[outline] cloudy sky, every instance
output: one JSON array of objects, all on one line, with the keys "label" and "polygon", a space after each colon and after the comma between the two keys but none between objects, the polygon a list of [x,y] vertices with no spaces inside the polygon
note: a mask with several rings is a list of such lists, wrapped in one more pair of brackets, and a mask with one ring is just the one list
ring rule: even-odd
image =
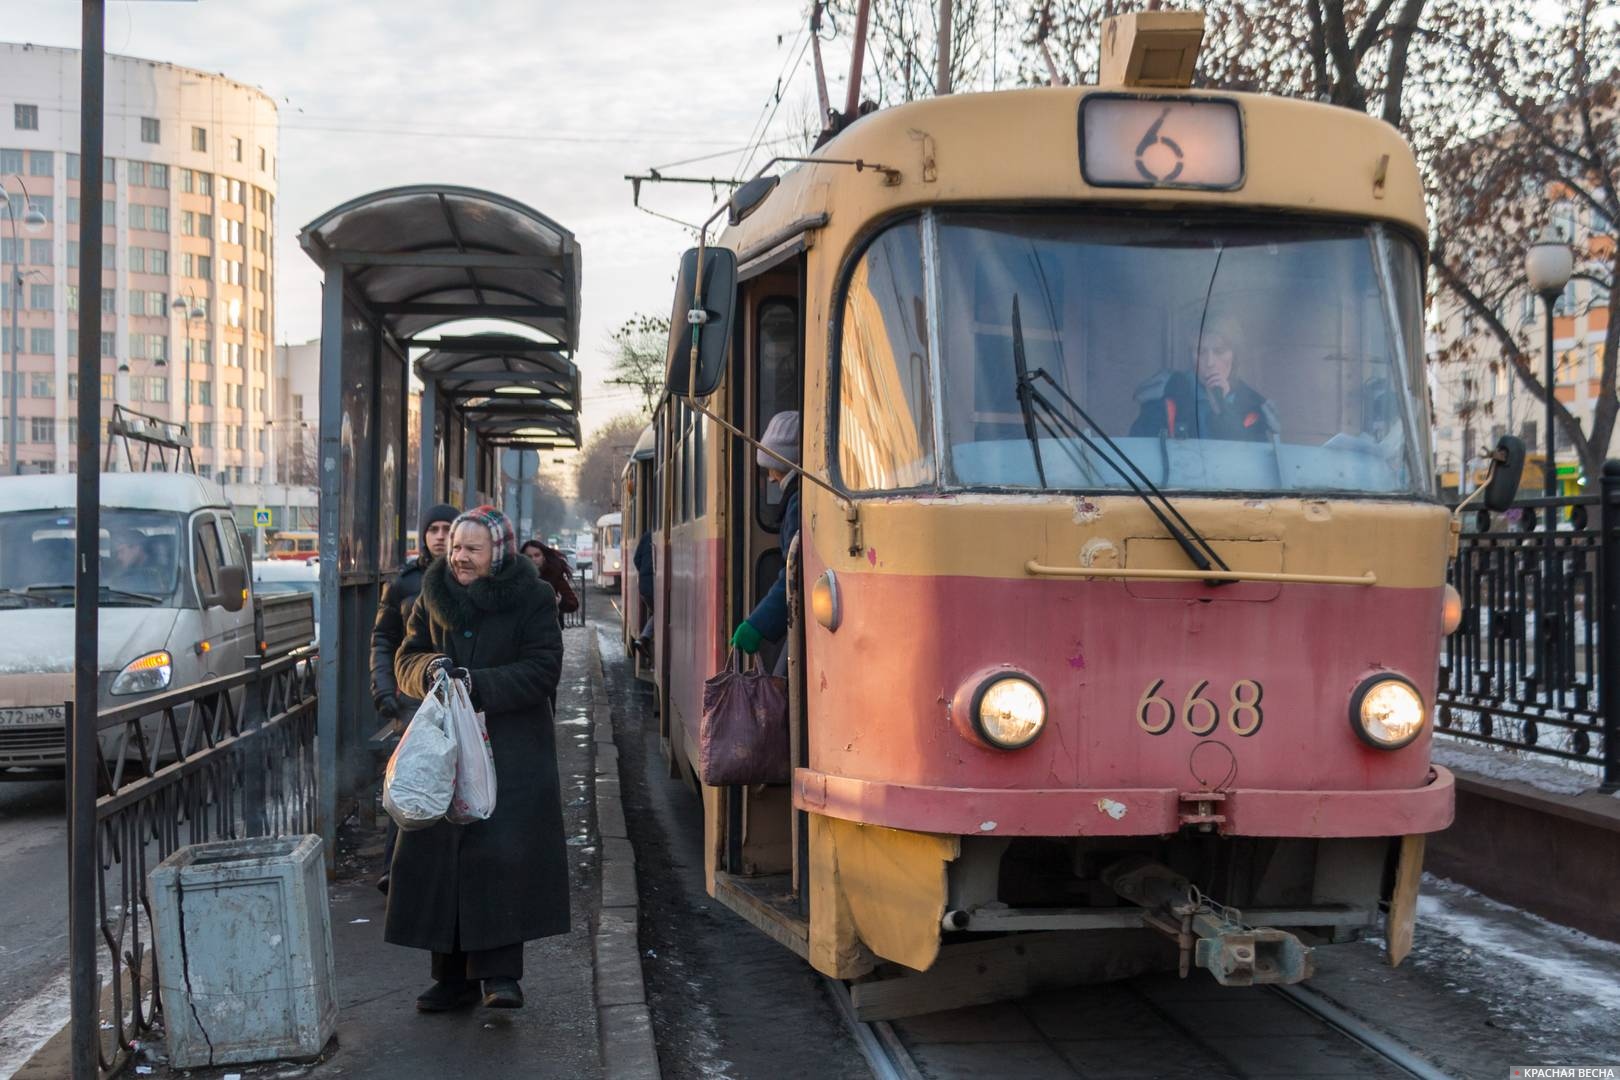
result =
[{"label": "cloudy sky", "polygon": [[[665,172],[729,176],[739,170],[781,73],[796,72],[766,138],[780,138],[805,121],[814,91],[799,0],[708,0],[687,5],[653,0],[217,0],[108,3],[107,50],[214,71],[264,89],[281,108],[278,220],[278,341],[301,341],[319,334],[319,272],[295,243],[298,229],[328,208],[370,190],[409,183],[444,182],[488,188],[526,202],[572,229],[582,244],[584,266],[581,365],[586,374],[586,430],[635,405],[635,392],[603,385],[609,333],[634,313],[669,311],[674,265],[689,236],[680,227],[635,210],[624,174],[713,154]],[[78,47],[80,5],[65,0],[0,0],[0,32],[8,39]],[[706,217],[712,201],[707,187],[645,186],[643,204],[686,221]]]}]

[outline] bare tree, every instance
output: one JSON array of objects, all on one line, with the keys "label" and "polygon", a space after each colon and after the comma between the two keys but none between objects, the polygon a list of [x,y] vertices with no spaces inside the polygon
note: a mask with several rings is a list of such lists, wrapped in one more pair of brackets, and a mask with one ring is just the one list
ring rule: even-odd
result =
[{"label": "bare tree", "polygon": [[577,465],[576,506],[589,521],[617,506],[619,479],[629,455],[647,422],[645,416],[632,413],[616,417],[597,430],[584,447]]},{"label": "bare tree", "polygon": [[[1576,280],[1586,282],[1590,306],[1607,309],[1600,378],[1589,432],[1554,394],[1554,420],[1577,450],[1586,475],[1595,478],[1610,444],[1620,403],[1616,396],[1617,337],[1620,333],[1620,300],[1613,289],[1620,267],[1613,224],[1620,219],[1620,133],[1616,127],[1616,96],[1620,81],[1620,41],[1611,4],[1576,0],[1549,26],[1530,0],[1454,0],[1433,36],[1450,53],[1449,80],[1436,91],[1446,99],[1468,105],[1440,115],[1428,134],[1427,173],[1436,191],[1432,268],[1442,288],[1486,329],[1506,363],[1538,402],[1546,403],[1539,342],[1527,341],[1511,311],[1528,290],[1522,262],[1525,249],[1559,212],[1566,226],[1588,223],[1565,238],[1576,241]],[[1466,346],[1457,346],[1443,360],[1467,360]]]},{"label": "bare tree", "polygon": [[[1393,124],[1400,125],[1413,44],[1427,0],[1212,0],[1204,5],[1207,23],[1198,77],[1200,84],[1308,98],[1376,114]],[[1054,67],[1060,80],[1072,84],[1096,81],[1102,25],[1109,16],[1159,8],[1159,0],[1036,0],[1026,10],[1024,41],[1028,51],[1020,66],[1020,79],[1031,84],[1052,81]]]},{"label": "bare tree", "polygon": [[633,387],[642,393],[644,415],[650,415],[664,383],[667,357],[669,326],[669,317],[643,313],[633,316],[612,333],[611,368],[613,377],[605,381],[611,384]]},{"label": "bare tree", "polygon": [[[871,99],[881,106],[890,106],[935,95],[940,36],[937,0],[872,0],[869,18],[867,75],[875,85],[876,95]],[[990,58],[982,30],[986,0],[954,0],[952,17],[951,84],[959,88],[978,80]],[[859,0],[832,0],[827,6],[838,32],[852,32]]]}]

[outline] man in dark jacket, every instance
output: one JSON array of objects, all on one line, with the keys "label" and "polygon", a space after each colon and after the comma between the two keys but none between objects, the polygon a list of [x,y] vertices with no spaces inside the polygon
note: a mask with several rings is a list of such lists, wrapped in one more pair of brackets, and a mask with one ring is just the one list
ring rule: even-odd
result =
[{"label": "man in dark jacket", "polygon": [[[433,561],[444,556],[448,547],[451,524],[458,515],[456,507],[440,503],[429,510],[420,523],[419,534],[422,550],[415,559],[408,561],[394,580],[383,588],[372,636],[371,687],[379,718],[402,732],[420,702],[399,693],[395,675],[395,655],[405,636],[406,622],[421,590],[424,570]],[[391,818],[387,822],[383,873],[377,883],[379,889],[386,892],[391,879],[388,871],[397,837],[397,827]]]},{"label": "man in dark jacket", "polygon": [[1235,320],[1228,316],[1212,317],[1196,348],[1196,372],[1164,371],[1144,383],[1135,394],[1141,410],[1129,433],[1133,437],[1195,438],[1234,441],[1266,441],[1280,431],[1275,407],[1257,390],[1233,374],[1241,333]]},{"label": "man in dark jacket", "polygon": [[483,506],[462,515],[454,526],[450,554],[429,566],[395,665],[399,687],[415,697],[426,696],[440,671],[467,682],[475,708],[483,712],[497,777],[497,803],[490,819],[465,826],[444,822],[401,834],[394,860],[383,936],[388,943],[431,951],[433,985],[416,1000],[421,1011],[444,1011],[473,1005],[481,994],[486,1007],[514,1008],[522,1006],[523,942],[569,930],[569,869],[550,699],[559,682],[563,651],[554,593],[516,549],[508,519],[493,507]]},{"label": "man in dark jacket", "polygon": [[384,720],[399,723],[408,721],[418,702],[399,694],[394,671],[396,653],[405,636],[407,619],[421,589],[424,571],[433,560],[444,556],[448,547],[451,524],[460,512],[449,504],[439,504],[429,509],[421,521],[419,533],[423,549],[417,557],[407,562],[393,581],[386,585],[382,593],[372,635],[371,686],[377,712]]},{"label": "man in dark jacket", "polygon": [[[730,644],[746,653],[756,653],[763,640],[778,641],[786,637],[788,623],[788,608],[786,592],[787,560],[792,543],[800,528],[798,473],[786,468],[780,460],[760,450],[755,459],[782,488],[784,500],[779,529],[779,539],[784,565],[772,587],[743,622],[739,623]],[[761,437],[761,444],[796,466],[799,461],[800,417],[798,411],[784,411],[773,416]],[[785,647],[776,666],[784,670],[787,651]]]},{"label": "man in dark jacket", "polygon": [[647,662],[651,663],[651,649],[654,627],[654,595],[655,573],[652,532],[649,528],[642,533],[633,555],[633,566],[637,575],[637,589],[642,605],[642,627],[635,642],[636,647],[641,650]]}]

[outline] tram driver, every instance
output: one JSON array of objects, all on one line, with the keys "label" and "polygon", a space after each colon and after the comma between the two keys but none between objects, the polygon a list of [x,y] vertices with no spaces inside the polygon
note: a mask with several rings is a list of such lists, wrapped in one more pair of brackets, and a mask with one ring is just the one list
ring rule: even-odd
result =
[{"label": "tram driver", "polygon": [[[791,545],[800,528],[800,498],[798,473],[783,467],[782,462],[761,450],[756,452],[756,461],[782,489],[783,507],[779,530],[779,541],[784,563],[775,582],[745,620],[738,624],[731,640],[731,646],[750,654],[756,653],[763,641],[781,641],[787,634],[788,608],[786,592],[787,561]],[[763,446],[795,465],[800,463],[800,413],[795,410],[778,412],[771,418],[760,440]],[[788,650],[783,648],[776,663],[777,674],[785,674]]]},{"label": "tram driver", "polygon": [[1239,323],[1232,315],[1211,316],[1198,339],[1194,372],[1164,370],[1142,384],[1135,395],[1141,409],[1128,434],[1133,437],[1199,438],[1238,441],[1265,441],[1280,432],[1276,409],[1265,396],[1234,374],[1237,352],[1243,337]]}]

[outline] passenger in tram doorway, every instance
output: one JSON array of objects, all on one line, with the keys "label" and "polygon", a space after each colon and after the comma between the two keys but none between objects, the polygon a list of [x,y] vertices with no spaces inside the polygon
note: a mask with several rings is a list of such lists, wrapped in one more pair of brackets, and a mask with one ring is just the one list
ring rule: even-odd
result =
[{"label": "passenger in tram doorway", "polygon": [[1202,328],[1195,349],[1195,371],[1164,371],[1144,382],[1135,393],[1141,410],[1129,433],[1133,437],[1195,438],[1238,441],[1265,441],[1280,431],[1276,409],[1266,397],[1233,373],[1238,351],[1244,338],[1238,321],[1229,315],[1212,316]]},{"label": "passenger in tram doorway", "polygon": [[[776,580],[748,617],[737,626],[731,640],[731,646],[751,654],[757,652],[763,641],[779,641],[787,637],[788,609],[786,592],[787,560],[791,545],[800,528],[800,506],[798,474],[764,450],[757,450],[756,461],[783,490],[783,507],[779,530],[779,543],[785,562]],[[795,465],[800,463],[800,414],[796,411],[783,411],[771,418],[760,440],[764,447]],[[788,653],[785,647],[777,659],[776,674],[785,674]]]},{"label": "passenger in tram doorway", "polygon": [[[424,570],[434,560],[443,557],[448,548],[450,528],[459,511],[449,504],[438,504],[428,510],[421,520],[419,531],[423,550],[403,566],[397,576],[383,588],[371,640],[371,686],[378,717],[397,734],[404,732],[420,701],[400,694],[395,677],[395,655],[405,636],[406,622],[421,590]],[[387,868],[391,862],[398,828],[390,816],[387,820],[383,873],[376,884],[386,894],[390,880]]]},{"label": "passenger in tram doorway", "polygon": [[424,573],[421,597],[410,614],[405,641],[395,660],[400,691],[421,698],[442,670],[467,682],[474,707],[484,714],[497,780],[496,807],[490,819],[464,826],[445,821],[400,835],[392,865],[384,935],[388,943],[432,951],[432,985],[416,1001],[419,1011],[447,1011],[482,1002],[493,1009],[522,1007],[523,942],[569,931],[569,878],[551,704],[561,671],[563,648],[554,593],[542,584],[531,560],[519,556],[510,521],[493,506],[481,506],[455,519],[447,558],[434,561]]},{"label": "passenger in tram doorway", "polygon": [[651,663],[651,651],[654,627],[654,576],[655,572],[652,533],[650,529],[644,531],[637,544],[633,557],[633,565],[637,575],[637,587],[644,614],[644,622],[635,643],[647,662]]}]

